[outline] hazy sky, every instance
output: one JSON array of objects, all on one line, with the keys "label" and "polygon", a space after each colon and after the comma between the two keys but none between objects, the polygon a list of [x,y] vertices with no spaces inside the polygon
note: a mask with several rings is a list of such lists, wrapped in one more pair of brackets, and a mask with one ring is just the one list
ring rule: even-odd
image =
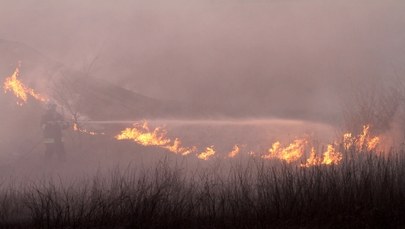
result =
[{"label": "hazy sky", "polygon": [[190,0],[158,0],[139,1],[75,0],[65,1],[43,0],[2,0],[0,4],[0,38],[22,42],[67,65],[79,69],[84,69],[97,57],[91,70],[91,74],[111,81],[146,95],[158,98],[181,100],[195,105],[208,106],[233,112],[250,110],[261,115],[278,111],[289,113],[308,112],[309,115],[332,116],[338,113],[337,103],[343,94],[366,81],[386,79],[396,74],[405,75],[405,1],[378,0],[337,0],[333,1],[323,0],[208,0],[204,1]]}]

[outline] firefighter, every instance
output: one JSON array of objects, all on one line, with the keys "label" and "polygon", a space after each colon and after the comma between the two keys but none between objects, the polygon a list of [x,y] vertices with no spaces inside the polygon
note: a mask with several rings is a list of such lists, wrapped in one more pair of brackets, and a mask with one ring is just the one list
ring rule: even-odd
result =
[{"label": "firefighter", "polygon": [[43,131],[44,143],[46,148],[45,151],[45,157],[49,159],[56,155],[60,161],[65,159],[65,150],[62,137],[62,130],[67,128],[68,124],[64,120],[63,116],[56,111],[56,104],[52,103],[47,104],[47,109],[45,113],[41,119],[41,127]]}]

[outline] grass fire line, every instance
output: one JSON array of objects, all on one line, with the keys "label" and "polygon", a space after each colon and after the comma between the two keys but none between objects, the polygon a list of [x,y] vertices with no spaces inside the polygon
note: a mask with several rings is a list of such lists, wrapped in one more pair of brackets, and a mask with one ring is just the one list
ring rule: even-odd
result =
[{"label": "grass fire line", "polygon": [[[33,89],[24,84],[19,78],[20,74],[21,62],[19,62],[17,66],[12,75],[6,78],[3,84],[3,88],[5,93],[12,92],[17,99],[17,105],[22,106],[28,102],[28,98],[31,97],[40,102],[45,103],[51,101],[48,97],[41,94],[37,92]],[[104,135],[104,133],[98,133],[94,131],[90,131],[86,129],[79,127],[78,121],[73,121],[72,126],[73,130],[91,135]]]},{"label": "grass fire line", "polygon": [[17,104],[21,106],[25,103],[27,103],[28,97],[30,96],[35,99],[41,102],[46,102],[50,99],[38,93],[33,89],[29,87],[22,83],[19,79],[20,71],[19,69],[21,65],[21,63],[19,63],[12,75],[6,78],[4,82],[3,87],[5,93],[10,92],[12,92],[18,99]]},{"label": "grass fire line", "polygon": [[[167,136],[167,130],[161,127],[150,129],[147,121],[131,120],[103,120],[99,121],[89,120],[76,120],[74,119],[72,123],[72,130],[90,135],[105,135],[105,133],[100,133],[83,128],[78,124],[132,124],[132,127],[123,129],[118,135],[113,137],[117,140],[131,140],[143,146],[155,146],[179,155],[185,156],[194,153],[198,159],[204,160],[208,160],[218,155],[214,145],[206,147],[202,150],[198,150],[197,146],[183,146],[182,141],[178,138],[172,139]],[[336,165],[340,164],[344,156],[338,149],[338,143],[331,144],[327,144],[327,150],[321,154],[317,152],[308,139],[303,138],[294,140],[289,144],[284,145],[279,141],[274,142],[265,154],[260,156],[262,159],[269,160],[277,159],[289,163],[297,163],[301,162],[300,167],[308,167],[324,165]],[[27,102],[29,97],[41,102],[48,102],[50,99],[32,89],[19,80],[21,62],[19,63],[12,75],[5,79],[3,86],[5,93],[12,92],[18,100],[17,104],[21,106]],[[344,133],[341,142],[346,150],[353,148],[357,151],[375,151],[377,147],[381,142],[381,138],[377,136],[370,136],[370,125],[364,125],[361,133],[357,137],[350,133]],[[241,154],[241,148],[247,145],[235,144],[231,150],[227,153],[227,158],[233,158]],[[247,155],[254,156],[258,156],[259,154],[250,150]],[[310,150],[309,157],[304,160],[308,147]]]},{"label": "grass fire line", "polygon": [[[327,150],[321,154],[317,153],[314,147],[310,143],[309,139],[295,139],[292,143],[285,145],[278,141],[273,143],[267,154],[261,156],[262,159],[271,160],[276,159],[290,163],[306,162],[299,165],[302,167],[336,165],[340,164],[344,156],[339,150],[339,144],[336,140],[334,144],[327,144]],[[188,147],[183,147],[181,140],[177,137],[173,142],[167,135],[168,130],[158,127],[154,129],[150,129],[148,124],[145,120],[143,123],[135,123],[132,128],[126,128],[119,134],[114,137],[118,140],[131,140],[139,144],[146,146],[156,146],[184,156],[193,152],[201,152],[196,154],[197,158],[204,160],[208,160],[217,154],[214,145],[210,146],[201,151],[198,151],[196,146]],[[380,142],[380,138],[375,136],[370,136],[370,125],[364,125],[361,134],[354,136],[350,133],[344,133],[341,143],[346,151],[353,147],[358,151],[362,152],[366,151],[370,152],[375,151]],[[228,158],[233,158],[240,153],[241,149],[237,143],[227,155]],[[309,157],[305,161],[306,149],[311,148]],[[249,155],[259,155],[250,150]]]}]

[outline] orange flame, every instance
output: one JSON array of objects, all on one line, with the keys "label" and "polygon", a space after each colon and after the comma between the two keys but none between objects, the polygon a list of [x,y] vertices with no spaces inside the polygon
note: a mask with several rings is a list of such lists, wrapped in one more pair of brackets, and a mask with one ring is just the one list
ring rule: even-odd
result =
[{"label": "orange flame", "polygon": [[[114,137],[118,140],[132,140],[144,146],[156,146],[174,153],[184,155],[188,155],[198,150],[195,146],[189,147],[182,146],[182,142],[177,138],[173,141],[167,137],[167,131],[158,127],[153,130],[150,130],[146,121],[142,124],[134,124],[134,128],[127,128],[122,130],[120,134]],[[284,148],[279,141],[273,143],[267,154],[262,156],[263,159],[277,159],[285,161],[289,163],[299,161],[303,156],[309,141],[303,139],[297,139]],[[48,99],[44,96],[36,92],[22,83],[18,78],[20,73],[20,62],[13,74],[5,79],[3,87],[5,93],[12,92],[18,99],[17,104],[21,106],[31,97],[45,103]],[[370,125],[364,125],[361,133],[357,137],[350,133],[343,134],[343,146],[345,150],[353,148],[359,151],[372,151],[376,150],[381,141],[380,137],[376,136],[371,136],[370,131]],[[338,152],[334,143],[327,146],[327,150],[320,156],[317,155],[315,149],[312,147],[310,155],[305,164],[301,164],[304,168],[319,165],[328,165],[339,164],[343,157],[342,153]],[[205,151],[201,152],[196,156],[200,159],[207,160],[216,154],[214,147],[206,147]],[[73,130],[91,135],[105,134],[80,128],[77,123],[73,123]],[[228,158],[233,158],[239,154],[241,150],[241,146],[236,144],[228,154]],[[251,156],[256,156],[255,152],[251,151],[247,154]]]},{"label": "orange flame", "polygon": [[[351,133],[345,133],[343,136],[343,146],[346,151],[352,148],[356,149],[356,151],[362,151],[364,150],[368,151],[372,151],[376,149],[380,143],[380,137],[376,136],[372,137],[370,134],[370,125],[364,125],[361,134],[355,136]],[[306,163],[301,165],[303,167],[309,167],[319,165],[330,165],[334,164],[336,165],[340,163],[343,158],[343,154],[337,151],[335,146],[330,144],[327,149],[327,150],[323,155],[323,157],[317,157],[315,151],[313,148],[310,155],[311,156],[307,159]]]},{"label": "orange flame", "polygon": [[353,138],[351,133],[345,133],[343,136],[343,145],[346,150],[350,149],[354,144],[355,139]]},{"label": "orange flame", "polygon": [[322,164],[326,165],[330,165],[335,164],[335,165],[339,164],[343,157],[342,153],[338,152],[335,147],[335,146],[330,144],[327,146],[327,150],[323,155],[323,159]]},{"label": "orange flame", "polygon": [[184,156],[196,151],[197,150],[195,146],[191,147],[183,147],[181,141],[177,137],[173,142],[167,136],[167,131],[162,129],[158,127],[151,131],[148,126],[148,124],[146,121],[142,124],[134,124],[134,128],[127,128],[120,132],[122,133],[116,136],[115,135],[115,139],[120,140],[132,140],[139,144],[146,146],[157,146],[164,149],[168,150],[173,153],[180,154]]},{"label": "orange flame", "polygon": [[234,158],[236,156],[240,153],[240,146],[238,145],[234,145],[232,151],[228,153],[228,157],[230,158]]},{"label": "orange flame", "polygon": [[[146,121],[144,123],[138,124],[134,124],[134,128],[127,128],[114,138],[118,140],[132,140],[144,146],[156,146],[174,153],[185,156],[197,151],[197,146],[187,147],[182,146],[181,140],[177,138],[173,141],[167,137],[167,130],[158,127],[152,130],[150,130]],[[291,143],[285,146],[284,146],[278,141],[273,143],[267,154],[260,157],[264,159],[277,159],[285,161],[288,163],[296,162],[302,160],[309,143],[307,139],[296,139]],[[310,154],[305,163],[301,164],[301,167],[307,167],[323,165],[339,165],[343,158],[343,154],[337,150],[337,143],[327,145],[327,150],[320,155],[317,155],[315,148],[312,146]],[[359,136],[355,137],[350,133],[345,133],[343,136],[343,143],[344,149],[348,149],[352,147],[356,147],[356,149],[363,149],[372,150],[376,148],[380,141],[380,137],[371,137],[369,133],[369,125],[365,125],[362,132]],[[208,160],[216,154],[216,151],[212,145],[196,155],[199,159]],[[230,158],[236,157],[241,152],[241,147],[245,147],[238,144],[235,144],[231,151],[226,156]],[[256,153],[252,151],[247,151],[248,155],[252,156],[256,156]]]},{"label": "orange flame", "polygon": [[20,64],[15,70],[13,74],[5,79],[3,86],[4,92],[6,93],[9,91],[13,92],[13,94],[20,100],[16,103],[21,106],[28,101],[28,96],[30,96],[41,102],[45,102],[47,101],[46,97],[43,96],[37,93],[31,88],[30,88],[25,85],[18,79],[20,72],[19,68]]},{"label": "orange flame", "polygon": [[212,147],[207,147],[206,150],[200,153],[199,153],[197,157],[200,159],[204,160],[208,160],[209,159],[216,154],[216,152],[214,148],[214,146],[210,146]]},{"label": "orange flame", "polygon": [[286,162],[290,163],[298,160],[303,156],[305,148],[307,144],[307,141],[303,139],[297,139],[287,147],[282,147],[280,142],[278,141],[274,143],[273,143],[272,147],[268,151],[269,154],[262,156],[262,158],[267,159],[271,159],[275,158],[286,161]]},{"label": "orange flame", "polygon": [[330,144],[327,147],[327,151],[323,153],[323,157],[316,156],[316,152],[314,148],[311,149],[310,157],[307,160],[305,164],[301,164],[301,167],[309,167],[323,165],[338,165],[343,158],[343,157],[342,153],[338,152],[337,151],[334,145]]},{"label": "orange flame", "polygon": [[380,142],[380,138],[379,137],[376,137],[369,139],[367,143],[367,149],[368,151],[372,151],[376,149]]},{"label": "orange flame", "polygon": [[139,144],[146,146],[164,146],[170,143],[170,138],[169,140],[166,136],[166,131],[159,128],[156,128],[152,131],[150,131],[147,122],[144,122],[142,125],[138,124],[134,124],[134,128],[127,128],[124,130],[120,132],[122,133],[114,137],[118,140],[133,140]]},{"label": "orange flame", "polygon": [[307,160],[305,164],[301,164],[301,167],[307,167],[316,166],[322,164],[323,160],[322,158],[317,156],[316,153],[314,146],[313,148],[312,146],[310,156]]},{"label": "orange flame", "polygon": [[196,151],[197,150],[195,146],[191,147],[183,147],[181,146],[182,144],[180,140],[181,139],[176,138],[173,143],[173,145],[167,145],[162,148],[164,148],[174,153],[183,155],[184,156]]},{"label": "orange flame", "polygon": [[355,147],[356,150],[361,151],[363,150],[372,151],[376,149],[380,142],[380,138],[378,136],[372,137],[370,135],[370,125],[364,125],[361,134],[356,137],[353,137],[351,133],[348,133],[344,134],[343,139],[343,143],[346,150],[351,149],[349,148]]}]

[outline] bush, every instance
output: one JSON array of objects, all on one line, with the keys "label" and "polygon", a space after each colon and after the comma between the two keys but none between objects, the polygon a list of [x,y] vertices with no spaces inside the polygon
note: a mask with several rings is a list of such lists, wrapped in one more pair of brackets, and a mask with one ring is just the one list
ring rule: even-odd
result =
[{"label": "bush", "polygon": [[367,152],[355,152],[351,150],[342,164],[333,166],[319,166],[308,168],[302,168],[298,165],[253,159],[243,163],[220,163],[221,169],[186,169],[182,166],[163,160],[150,169],[141,169],[129,168],[110,171],[108,175],[99,173],[93,177],[69,183],[47,179],[20,186],[3,184],[0,194],[0,223],[2,227],[67,228],[109,228],[113,227],[146,228],[266,228],[270,227],[285,228],[344,228],[353,227],[366,228],[399,227],[405,225],[405,180],[405,161],[402,151],[381,156]]}]

